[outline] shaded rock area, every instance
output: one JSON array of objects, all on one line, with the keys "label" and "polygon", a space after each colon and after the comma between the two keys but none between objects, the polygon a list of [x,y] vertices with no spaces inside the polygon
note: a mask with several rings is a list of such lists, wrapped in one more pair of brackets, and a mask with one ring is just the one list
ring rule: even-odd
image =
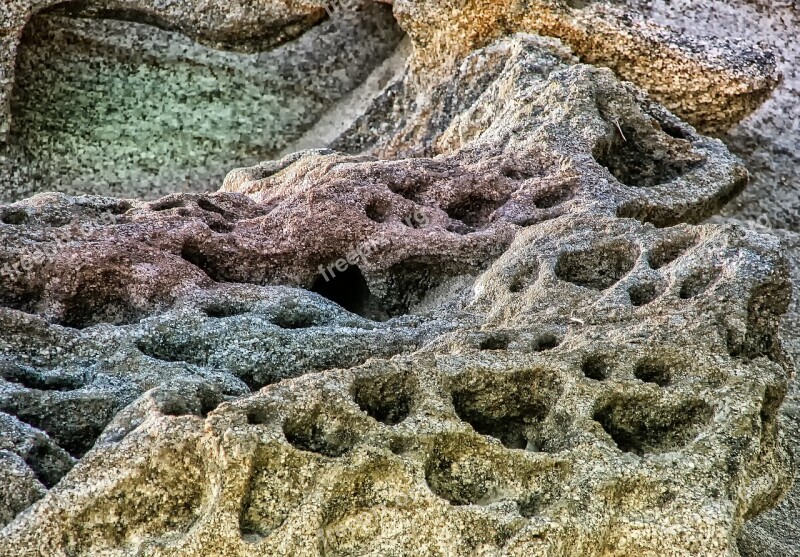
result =
[{"label": "shaded rock area", "polygon": [[[763,516],[791,489],[792,461],[783,441],[794,349],[780,334],[792,302],[792,264],[775,236],[735,222],[708,222],[748,186],[749,172],[720,139],[704,136],[657,101],[708,131],[720,131],[754,110],[778,82],[773,53],[752,43],[691,38],[609,5],[527,4],[394,0],[392,13],[410,40],[382,67],[401,39],[384,6],[361,6],[342,21],[372,14],[359,44],[383,44],[356,76],[337,76],[338,92],[313,103],[306,120],[281,120],[269,149],[282,150],[322,121],[347,111],[348,94],[367,95],[408,52],[409,61],[331,144],[232,170],[216,193],[180,192],[150,200],[104,195],[40,194],[0,208],[0,556],[403,555],[514,556],[750,555],[777,545]],[[64,29],[65,16],[113,15],[105,9],[134,8],[154,22],[208,43],[267,45],[274,60],[340,22],[317,3],[264,1],[223,11],[206,1],[189,18],[185,4],[87,2],[33,19],[24,33],[35,35],[40,26],[89,38],[105,28],[104,49],[139,24],[89,21]],[[19,38],[37,6],[20,1],[6,6]],[[55,150],[50,168],[76,160]],[[147,40],[182,41],[147,28]],[[20,113],[12,102],[10,147]],[[336,67],[340,52],[318,53]]]},{"label": "shaded rock area", "polygon": [[387,6],[372,5],[357,14],[347,11],[310,29],[302,37],[271,50],[249,53],[216,50],[199,44],[181,34],[130,21],[68,17],[54,12],[35,16],[25,28],[16,59],[16,79],[10,105],[12,117],[8,140],[0,154],[1,201],[15,201],[46,190],[80,195],[90,193],[152,199],[178,191],[216,191],[230,168],[278,156],[336,103],[366,79],[370,72],[394,51],[402,35]]},{"label": "shaded rock area", "polygon": [[[800,199],[797,188],[800,183],[800,111],[797,101],[800,90],[797,62],[800,57],[800,47],[796,39],[800,28],[800,6],[795,2],[778,3],[761,1],[718,2],[714,1],[688,2],[633,1],[626,3],[647,17],[686,32],[740,37],[771,46],[784,79],[768,101],[753,114],[721,135],[729,149],[744,160],[751,174],[750,184],[742,193],[723,209],[721,222],[738,222],[755,230],[771,233],[781,238],[788,256],[795,289],[800,283],[800,222],[798,218]],[[796,483],[789,496],[772,512],[763,515],[749,524],[740,543],[742,555],[754,557],[765,555],[785,557],[800,557],[800,483]],[[784,430],[795,455],[800,455],[800,393],[797,382],[793,381],[782,409]],[[800,354],[800,307],[795,294],[784,322],[782,333],[785,345],[796,361]],[[795,476],[800,469],[795,456]]]}]

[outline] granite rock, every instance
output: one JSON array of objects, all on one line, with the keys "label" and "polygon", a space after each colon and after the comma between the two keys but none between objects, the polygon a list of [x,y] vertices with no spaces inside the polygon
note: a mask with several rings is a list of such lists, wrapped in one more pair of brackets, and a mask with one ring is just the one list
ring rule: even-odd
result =
[{"label": "granite rock", "polygon": [[[9,361],[0,392],[0,410],[30,424],[79,462],[45,494],[42,486],[26,500],[43,497],[0,530],[0,555],[10,555],[567,555],[738,555],[737,538],[747,520],[774,505],[788,488],[790,462],[779,435],[778,414],[793,366],[778,333],[792,293],[788,265],[776,238],[733,225],[699,225],[745,187],[748,173],[721,141],[703,136],[608,69],[584,65],[558,41],[520,33],[474,50],[425,97],[416,60],[328,150],[303,151],[274,161],[232,171],[216,195],[176,194],[151,202],[87,196],[42,195],[1,208],[3,290],[0,349]],[[23,505],[14,500],[4,512],[10,518]],[[82,405],[101,407],[87,421]],[[27,462],[18,475],[35,474]]]}]

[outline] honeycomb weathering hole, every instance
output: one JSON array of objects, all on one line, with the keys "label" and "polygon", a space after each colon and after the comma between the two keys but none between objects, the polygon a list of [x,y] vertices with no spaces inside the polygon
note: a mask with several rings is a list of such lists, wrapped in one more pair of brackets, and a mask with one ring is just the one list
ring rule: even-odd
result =
[{"label": "honeycomb weathering hole", "polygon": [[633,187],[650,187],[669,182],[702,164],[704,157],[698,153],[694,153],[690,142],[673,138],[665,133],[657,134],[651,130],[644,135],[638,129],[623,122],[615,122],[612,138],[601,141],[593,152],[594,159],[612,174],[616,180],[625,185]]},{"label": "honeycomb weathering hole", "polygon": [[334,458],[342,456],[354,446],[356,439],[353,431],[338,419],[332,419],[329,415],[325,414],[321,408],[315,407],[309,411],[286,419],[283,425],[284,436],[291,445],[300,450]]},{"label": "honeycomb weathering hole", "polygon": [[721,275],[721,270],[715,267],[697,269],[684,279],[679,292],[679,298],[686,300],[695,298],[707,290],[717,279]]},{"label": "honeycomb weathering hole", "polygon": [[690,400],[681,402],[674,405],[664,404],[650,398],[619,395],[598,405],[595,409],[593,417],[613,440],[621,451],[633,453],[641,456],[650,453],[662,453],[681,449],[691,442],[707,425],[713,416],[713,410],[708,404],[700,400]]},{"label": "honeycomb weathering hole", "polygon": [[563,253],[556,262],[555,273],[559,279],[585,287],[597,290],[604,290],[614,285],[632,270],[638,256],[638,249],[634,246],[623,241],[617,241],[591,247],[587,249]]},{"label": "honeycomb weathering hole", "polygon": [[682,236],[672,239],[666,240],[659,244],[651,250],[648,259],[649,265],[654,269],[659,269],[667,265],[676,260],[680,257],[697,243],[696,238],[689,236]]},{"label": "honeycomb weathering hole", "polygon": [[541,424],[548,414],[558,395],[558,388],[555,377],[541,370],[532,370],[510,373],[482,373],[462,378],[459,386],[452,390],[452,401],[456,413],[461,420],[470,424],[475,431],[483,435],[487,435],[499,440],[508,448],[521,449],[532,448],[537,449],[542,445]]},{"label": "honeycomb weathering hole", "polygon": [[587,355],[583,360],[581,366],[581,370],[585,377],[598,381],[604,381],[609,378],[612,366],[612,358],[608,355],[599,353]]},{"label": "honeycomb weathering hole", "polygon": [[634,375],[640,380],[647,383],[653,383],[663,387],[668,386],[672,381],[672,376],[671,367],[666,363],[655,358],[646,358],[638,362],[634,370]]},{"label": "honeycomb weathering hole", "polygon": [[397,425],[407,418],[411,410],[416,385],[414,376],[401,372],[383,374],[372,377],[358,377],[354,382],[352,389],[354,400],[363,411],[376,420],[388,425]]},{"label": "honeycomb weathering hole", "polygon": [[657,284],[650,282],[643,282],[632,286],[631,286],[628,291],[631,304],[638,307],[646,305],[654,301],[659,296],[660,292]]}]

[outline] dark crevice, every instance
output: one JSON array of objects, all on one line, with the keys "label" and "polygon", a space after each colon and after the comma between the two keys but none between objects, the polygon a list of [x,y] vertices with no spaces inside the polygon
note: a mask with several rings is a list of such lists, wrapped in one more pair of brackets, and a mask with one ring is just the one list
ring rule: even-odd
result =
[{"label": "dark crevice", "polygon": [[482,351],[506,351],[510,343],[510,339],[508,335],[502,334],[493,334],[485,338],[480,342],[479,349]]},{"label": "dark crevice", "polygon": [[632,305],[638,307],[646,305],[654,301],[661,294],[657,284],[650,282],[643,282],[631,286],[628,290],[629,297]]},{"label": "dark crevice", "polygon": [[585,357],[581,365],[581,370],[585,377],[598,381],[604,381],[609,378],[611,371],[611,357],[605,354],[591,354]]},{"label": "dark crevice", "polygon": [[311,291],[316,293],[339,305],[349,312],[374,320],[383,320],[380,315],[376,315],[369,288],[365,278],[358,266],[353,265],[340,272],[335,269],[332,271],[333,277],[328,274],[318,276],[311,287]]}]

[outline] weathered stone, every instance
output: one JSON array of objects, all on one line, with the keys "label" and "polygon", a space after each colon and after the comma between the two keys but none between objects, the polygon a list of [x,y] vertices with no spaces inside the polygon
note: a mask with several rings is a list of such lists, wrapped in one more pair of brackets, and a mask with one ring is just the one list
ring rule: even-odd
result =
[{"label": "weathered stone", "polygon": [[[746,171],[719,141],[702,136],[608,70],[575,63],[570,51],[554,40],[518,34],[471,53],[429,96],[422,96],[416,66],[387,88],[364,117],[334,143],[341,151],[307,151],[230,174],[222,191],[214,195],[176,194],[151,203],[95,197],[39,196],[1,209],[4,273],[0,347],[20,370],[0,394],[0,410],[59,404],[69,419],[71,397],[106,400],[119,411],[103,433],[82,436],[95,444],[54,488],[0,533],[0,555],[136,554],[161,555],[687,555],[735,556],[743,521],[771,506],[788,487],[788,458],[779,441],[777,415],[792,367],[777,334],[790,297],[789,271],[776,239],[732,226],[694,225],[712,214],[746,185]],[[68,449],[78,420],[40,426]],[[41,387],[70,376],[83,378],[73,391],[52,395]]]},{"label": "weathered stone", "polygon": [[360,11],[344,11],[306,31],[301,37],[272,49],[255,52],[220,51],[200,44],[179,33],[135,22],[68,16],[61,13],[40,13],[27,23],[17,54],[14,93],[12,97],[10,134],[0,153],[0,180],[4,181],[0,201],[16,201],[47,190],[77,195],[90,193],[150,199],[178,191],[215,191],[230,168],[279,156],[327,111],[365,80],[376,66],[392,53],[403,35],[387,7],[371,4]]}]

